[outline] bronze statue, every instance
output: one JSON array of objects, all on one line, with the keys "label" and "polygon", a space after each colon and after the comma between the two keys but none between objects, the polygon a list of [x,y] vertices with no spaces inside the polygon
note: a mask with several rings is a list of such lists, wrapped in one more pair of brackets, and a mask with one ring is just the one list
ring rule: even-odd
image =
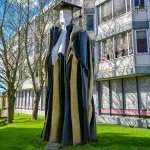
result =
[{"label": "bronze statue", "polygon": [[92,52],[92,46],[91,41],[87,34],[87,32],[77,25],[72,24],[72,13],[81,9],[81,7],[71,4],[64,2],[60,2],[54,9],[60,10],[60,23],[62,27],[61,29],[55,26],[50,30],[50,41],[49,54],[46,61],[46,75],[47,73],[46,82],[46,96],[45,123],[43,131],[41,135],[42,139],[49,142],[46,148],[57,148],[65,146],[86,144],[96,139],[96,125],[94,103],[92,95],[93,87],[93,75]]}]

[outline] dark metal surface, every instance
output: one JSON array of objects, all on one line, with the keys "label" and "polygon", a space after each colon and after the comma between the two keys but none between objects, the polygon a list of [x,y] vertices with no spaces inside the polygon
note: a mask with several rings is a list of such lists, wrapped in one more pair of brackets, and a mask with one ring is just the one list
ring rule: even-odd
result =
[{"label": "dark metal surface", "polygon": [[52,8],[55,10],[60,10],[64,8],[72,8],[72,11],[75,12],[80,10],[81,9],[83,8],[77,5],[66,2],[62,1],[60,2],[55,6]]}]

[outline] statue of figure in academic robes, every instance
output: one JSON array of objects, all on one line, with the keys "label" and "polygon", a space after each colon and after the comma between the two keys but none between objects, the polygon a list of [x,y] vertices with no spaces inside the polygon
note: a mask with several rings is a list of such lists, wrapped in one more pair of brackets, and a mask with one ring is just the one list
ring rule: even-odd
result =
[{"label": "statue of figure in academic robes", "polygon": [[93,75],[92,52],[92,45],[89,37],[86,31],[82,29],[82,27],[72,24],[72,15],[74,8],[79,9],[81,7],[63,2],[61,2],[56,8],[61,5],[60,12],[60,22],[62,27],[61,29],[55,26],[50,30],[50,43],[48,55],[46,61],[46,89],[45,112],[45,122],[41,137],[44,140],[49,142],[49,145],[58,143],[61,146],[65,146],[85,144],[92,142],[90,141],[96,140],[96,124],[94,104],[92,93],[93,93]]}]

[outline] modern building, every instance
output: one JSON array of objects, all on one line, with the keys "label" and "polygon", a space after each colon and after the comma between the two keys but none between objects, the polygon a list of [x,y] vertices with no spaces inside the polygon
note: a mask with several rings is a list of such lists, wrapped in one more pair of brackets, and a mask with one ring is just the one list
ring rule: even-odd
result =
[{"label": "modern building", "polygon": [[[30,78],[27,78],[28,74],[26,74],[26,70],[22,70],[22,67],[19,73],[20,77],[20,82],[22,82],[22,83],[19,87],[16,93],[16,96],[15,111],[18,112],[31,114],[33,109],[34,98],[34,94],[32,82]],[[94,5],[93,0],[63,0],[66,2],[72,3],[81,6],[83,8],[81,12],[83,20],[82,22],[83,26],[83,28],[87,29],[88,32],[90,36],[93,41],[95,40],[95,31],[94,20],[95,16],[94,11]],[[61,1],[59,0],[52,0],[54,1],[44,8],[45,18],[46,19],[49,19],[47,26],[47,33],[45,34],[44,43],[44,48],[46,53],[48,50],[48,39],[50,27],[52,26],[51,16],[48,18],[47,17],[48,15],[46,14],[53,14],[49,12],[53,10],[50,9],[53,7],[54,3],[55,5]],[[31,41],[29,44],[30,60],[32,61],[38,50],[38,40],[33,37],[34,38],[31,37],[32,40]],[[29,35],[31,35],[31,36],[35,33],[38,26],[38,25],[36,22],[36,16],[32,18],[30,27],[29,31]],[[39,113],[40,115],[44,115],[44,98],[45,100],[44,94],[43,95],[42,93],[41,99],[39,105]],[[74,14],[74,17],[73,21],[77,24],[78,24],[80,12],[76,13],[78,14]],[[39,80],[38,76],[38,72],[36,73],[35,74],[37,83],[35,84],[38,84]],[[17,46],[17,38],[14,38],[14,47]],[[44,86],[43,89],[43,94],[44,92],[45,90]],[[58,21],[59,20],[56,20],[56,24]]]},{"label": "modern building", "polygon": [[149,126],[149,120],[142,119],[146,117],[150,117],[150,1],[144,0],[95,0],[95,25],[96,42],[95,51],[95,70],[96,92],[97,107],[99,116],[99,121],[105,123],[111,123],[128,125],[132,126],[136,126],[145,127]]},{"label": "modern building", "polygon": [[[95,0],[97,1],[89,0],[63,0],[83,7],[81,12],[83,20],[82,19],[83,28],[87,30],[89,35],[93,41],[94,45],[93,52],[94,50],[94,54],[95,70],[94,68],[95,80],[94,92],[95,108],[98,122],[120,124],[138,127],[150,127],[150,119],[143,119],[150,117],[150,1],[144,0]],[[34,96],[33,88],[31,80],[26,80],[18,89],[16,96],[17,98],[15,108],[16,111],[24,113],[32,113],[33,108]],[[29,45],[32,57],[36,54],[38,44],[36,40],[33,40]],[[44,114],[44,93],[40,100],[39,109],[39,114]],[[55,0],[45,8],[45,14],[51,11],[50,6],[59,2],[61,0]],[[45,52],[48,50],[48,34],[46,34],[44,39],[45,47]],[[78,18],[80,11],[76,14],[74,14],[74,22],[78,24]],[[33,26],[36,30],[36,16],[33,20]],[[49,31],[51,25],[51,20],[49,20],[49,24],[47,27],[47,31]],[[25,77],[24,73],[21,76],[22,81]],[[38,85],[38,73],[36,73],[37,83]],[[33,30],[32,29],[28,32],[32,34]]]},{"label": "modern building", "polygon": [[[16,94],[15,111],[18,112],[30,114],[32,113],[34,101],[35,98],[34,93],[33,86],[26,59],[23,56],[23,66],[20,67],[18,73],[18,78],[20,82],[20,85],[17,90]],[[33,66],[37,64],[34,64],[34,60],[39,56],[39,42],[40,36],[38,35],[39,31],[38,16],[35,15],[30,21],[30,24],[28,32],[28,37],[29,41],[28,45],[29,57],[30,62],[32,65]],[[43,43],[43,57],[47,54],[48,48],[49,30],[52,25],[52,20],[51,22],[52,16],[49,11],[51,10],[51,3],[45,7],[43,11],[44,13],[44,22],[46,23],[46,27],[45,32]],[[40,115],[44,115],[44,95],[45,89],[43,86],[43,91],[42,95],[40,99],[39,106],[39,113]],[[39,86],[39,73],[37,69],[34,73],[35,75],[35,81],[36,86]],[[14,50],[18,43],[16,42],[18,41],[17,36],[17,35],[12,39],[14,39],[13,44],[13,48]],[[46,22],[47,20],[47,24]],[[33,61],[33,65],[32,63]]]}]

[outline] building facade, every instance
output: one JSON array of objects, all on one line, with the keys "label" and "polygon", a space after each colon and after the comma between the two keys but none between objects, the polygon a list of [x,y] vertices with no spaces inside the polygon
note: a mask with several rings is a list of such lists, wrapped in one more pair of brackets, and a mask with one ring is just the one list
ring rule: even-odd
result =
[{"label": "building facade", "polygon": [[[18,112],[30,114],[32,113],[34,101],[34,94],[33,87],[32,83],[31,78],[27,78],[28,74],[27,75],[26,70],[20,70],[19,74],[20,78],[19,78],[22,83],[18,88],[17,93],[16,91],[16,96],[15,111]],[[83,8],[81,12],[83,20],[82,22],[83,26],[83,28],[87,29],[89,35],[94,42],[95,38],[95,30],[94,21],[95,17],[94,10],[94,4],[92,0],[64,0],[64,1],[75,4],[81,6]],[[38,51],[38,44],[37,39],[31,37],[31,39],[29,45],[29,49],[30,59],[32,62],[32,60]],[[50,16],[48,21],[47,27],[47,32],[45,35],[44,41],[43,42],[45,51],[45,55],[47,53],[48,49],[48,43],[49,37],[48,39],[50,27],[53,25],[51,19],[52,16]],[[40,100],[39,105],[39,111],[38,111],[40,115],[44,115],[44,111],[45,101],[44,103],[45,97],[45,87],[43,87],[43,93]],[[38,25],[36,22],[36,16],[32,18],[31,24],[29,30],[29,35],[34,35],[38,26]],[[44,10],[45,14],[45,19],[48,19],[47,17],[49,12],[52,11],[51,9],[55,3],[56,6],[56,3],[60,2],[60,0],[54,0],[54,1],[47,6],[46,6]],[[80,12],[76,13],[78,14],[74,14],[74,23],[78,24]],[[38,72],[35,73],[36,79],[36,83],[37,85],[39,81]],[[17,37],[14,41],[14,47],[17,46]],[[57,24],[57,19],[56,22]]]},{"label": "building facade", "polygon": [[134,126],[147,126],[145,120],[141,120],[143,121],[142,125],[139,125],[137,117],[142,118],[150,116],[150,24],[150,2],[146,0],[95,0],[95,22],[96,26],[95,31],[96,36],[95,57],[95,70],[96,92],[97,108],[99,116],[99,121],[105,123],[114,123],[130,125],[130,119]]},{"label": "building facade", "polygon": [[3,110],[7,108],[7,103],[6,96],[6,92],[0,92],[0,109]]},{"label": "building facade", "polygon": [[[146,127],[150,126],[149,119],[143,119],[150,117],[150,24],[150,1],[146,0],[97,0],[93,2],[93,0],[64,0],[64,1],[76,4],[82,6],[82,24],[84,29],[86,29],[94,44],[93,50],[94,56],[94,72],[95,80],[94,93],[95,109],[97,116],[97,122],[120,124],[139,127]],[[33,109],[34,95],[32,83],[30,79],[24,82],[18,89],[16,96],[15,110],[18,112],[27,113],[31,114]],[[35,40],[29,44],[31,54],[35,56],[38,45]],[[44,94],[43,94],[39,104],[39,114],[44,115]],[[48,49],[48,34],[46,34],[44,40],[45,53]],[[79,11],[78,14],[74,14],[74,21],[77,25],[78,21]],[[51,19],[46,30],[49,31],[51,24]],[[45,14],[50,11],[48,6],[45,10]],[[25,74],[21,74],[22,81],[25,77]],[[37,26],[33,18],[33,25]],[[36,74],[38,85],[38,71]],[[58,2],[61,0],[56,0],[53,2]],[[32,34],[33,30],[28,32]],[[53,6],[53,3],[49,4]]]}]

